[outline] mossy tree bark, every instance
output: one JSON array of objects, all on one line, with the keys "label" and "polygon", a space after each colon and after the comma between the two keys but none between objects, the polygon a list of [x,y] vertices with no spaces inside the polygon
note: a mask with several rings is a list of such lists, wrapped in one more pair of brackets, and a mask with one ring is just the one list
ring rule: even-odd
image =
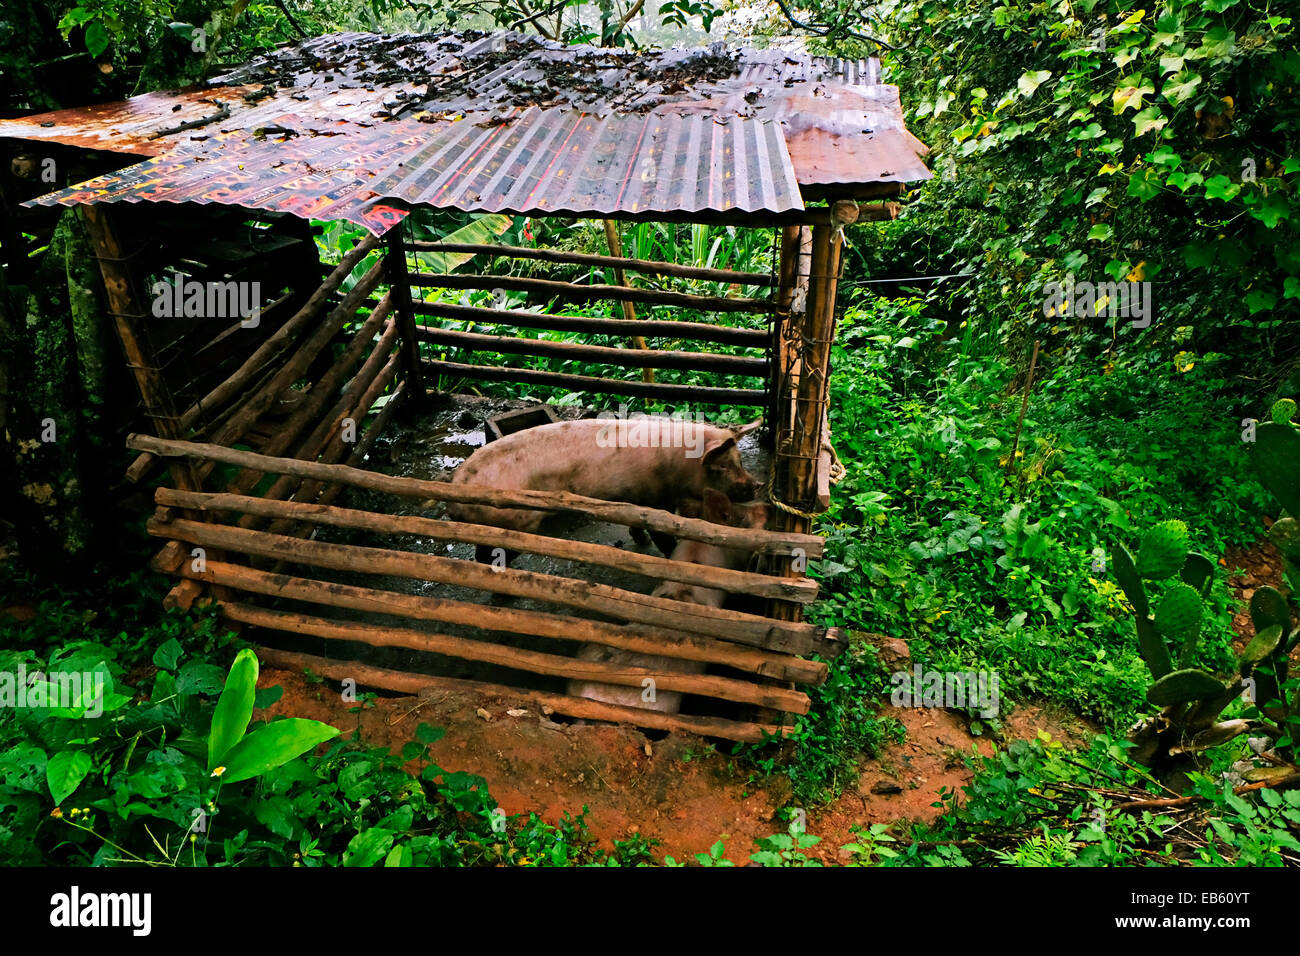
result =
[{"label": "mossy tree bark", "polygon": [[22,563],[40,574],[67,573],[70,567],[93,562],[96,532],[108,532],[108,476],[116,473],[112,463],[123,453],[113,446],[118,423],[109,411],[118,358],[100,296],[98,274],[83,224],[72,209],[62,218],[28,287],[11,286],[0,299],[0,344],[7,367],[0,366],[0,423],[5,447],[0,465],[0,492],[5,500],[4,512],[14,527]]}]

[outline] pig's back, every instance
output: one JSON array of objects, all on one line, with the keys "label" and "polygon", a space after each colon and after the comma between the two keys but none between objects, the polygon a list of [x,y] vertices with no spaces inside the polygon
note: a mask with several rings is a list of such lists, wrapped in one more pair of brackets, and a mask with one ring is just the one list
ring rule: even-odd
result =
[{"label": "pig's back", "polygon": [[621,447],[601,438],[603,428],[607,439],[614,437],[613,422],[598,420],[583,420],[542,425],[506,436],[477,450],[458,468],[452,480],[456,483],[472,483],[498,488],[566,491],[607,500],[625,500],[647,504],[662,503],[682,490],[697,491],[694,487],[680,488],[684,476],[698,459],[688,459],[685,448]]}]

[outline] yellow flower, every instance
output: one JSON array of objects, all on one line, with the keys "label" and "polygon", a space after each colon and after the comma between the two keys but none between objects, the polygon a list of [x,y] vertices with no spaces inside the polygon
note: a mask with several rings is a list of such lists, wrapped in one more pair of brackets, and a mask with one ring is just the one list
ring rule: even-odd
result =
[{"label": "yellow flower", "polygon": [[51,811],[50,816],[57,819],[62,818],[63,814],[61,809],[58,807],[56,807]]},{"label": "yellow flower", "polygon": [[215,768],[211,775],[213,777],[219,777],[225,772],[226,768],[224,766],[220,766]]}]

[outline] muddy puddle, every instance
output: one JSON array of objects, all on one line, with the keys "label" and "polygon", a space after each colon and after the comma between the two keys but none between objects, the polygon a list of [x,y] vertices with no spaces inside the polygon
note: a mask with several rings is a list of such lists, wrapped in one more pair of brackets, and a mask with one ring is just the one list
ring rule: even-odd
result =
[{"label": "muddy puddle", "polygon": [[[502,413],[536,406],[532,402],[458,395],[436,397],[431,408],[393,423],[371,452],[366,468],[390,475],[430,480],[449,480],[456,468],[486,441],[485,421]],[[271,646],[409,672],[500,683],[519,687],[564,693],[566,680],[402,648],[387,648],[266,631],[260,638]],[[478,589],[388,575],[311,569],[302,573],[342,583],[426,597],[603,619],[596,614],[528,599],[489,594]],[[330,608],[329,617],[435,632],[555,654],[576,654],[578,643],[477,629],[465,626]],[[316,540],[352,545],[396,549],[473,562],[475,545],[412,535],[390,535],[320,526],[314,536]],[[643,593],[651,591],[659,581],[635,574],[541,555],[521,554],[510,564],[513,568],[591,581]],[[659,555],[653,544],[637,545],[626,527],[572,516],[555,516],[541,527],[544,534],[612,546],[644,554]],[[334,503],[339,506],[389,514],[444,518],[443,505],[349,487]],[[740,439],[742,459],[753,475],[767,475],[768,452],[760,446],[757,432]],[[597,410],[574,406],[551,406],[561,420],[595,416]],[[312,614],[321,609],[295,602],[283,602],[286,608]],[[682,712],[693,712],[688,697]]]}]

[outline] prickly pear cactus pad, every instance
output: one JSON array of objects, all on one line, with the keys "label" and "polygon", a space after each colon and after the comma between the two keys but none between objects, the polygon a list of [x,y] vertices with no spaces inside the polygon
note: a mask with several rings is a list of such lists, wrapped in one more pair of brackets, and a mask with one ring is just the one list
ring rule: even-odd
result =
[{"label": "prickly pear cactus pad", "polygon": [[1297,403],[1290,398],[1286,398],[1276,401],[1271,408],[1270,414],[1271,420],[1278,424],[1286,424],[1292,421],[1297,411]]},{"label": "prickly pear cactus pad", "polygon": [[1186,560],[1189,549],[1187,527],[1182,521],[1170,520],[1159,523],[1151,528],[1143,538],[1136,561],[1137,571],[1143,579],[1158,580],[1170,577],[1178,572]]},{"label": "prickly pear cactus pad", "polygon": [[1155,614],[1156,625],[1162,635],[1169,639],[1182,643],[1197,636],[1200,630],[1202,613],[1202,601],[1196,590],[1185,584],[1179,583],[1170,587],[1157,604]]}]

